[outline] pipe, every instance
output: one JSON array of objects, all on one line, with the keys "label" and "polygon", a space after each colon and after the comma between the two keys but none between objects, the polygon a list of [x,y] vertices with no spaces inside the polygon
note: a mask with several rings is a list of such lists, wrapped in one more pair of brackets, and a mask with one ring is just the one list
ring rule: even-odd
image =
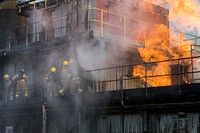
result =
[{"label": "pipe", "polygon": [[123,79],[124,75],[126,77],[131,77],[131,75],[129,74],[124,74],[126,75],[122,74],[120,78],[120,83],[121,97],[121,104],[123,108],[127,108],[129,107],[125,105],[124,102],[124,97],[123,84]]},{"label": "pipe", "polygon": [[120,92],[121,96],[121,105],[123,108],[127,108],[127,107],[124,103],[124,97],[123,84],[123,77],[126,75],[122,74],[120,78],[120,86],[121,94]]},{"label": "pipe", "polygon": [[124,100],[123,87],[123,75],[124,77],[123,73],[120,78],[120,83],[121,97],[121,106],[122,106],[121,110],[122,108],[121,113],[121,133],[124,133],[124,121],[123,108],[127,108],[126,107],[124,104]]},{"label": "pipe", "polygon": [[[155,107],[160,108],[162,106],[182,106],[193,105],[200,106],[200,101],[198,102],[187,102],[175,103],[177,102],[173,103],[169,103],[157,104],[146,104],[136,105],[132,105],[126,106],[129,108],[141,108],[145,109],[145,107],[148,108],[157,108]],[[108,107],[84,107],[75,109],[71,108],[60,109],[56,108],[54,109],[52,108],[46,109],[46,112],[51,112],[49,111],[58,110],[56,111],[63,110],[61,111],[66,110],[87,110],[85,109],[89,110],[104,109],[119,109],[122,107],[120,106],[108,106],[110,107],[106,106]],[[191,109],[192,108],[188,109],[191,110]],[[195,108],[194,110],[196,110]]]}]

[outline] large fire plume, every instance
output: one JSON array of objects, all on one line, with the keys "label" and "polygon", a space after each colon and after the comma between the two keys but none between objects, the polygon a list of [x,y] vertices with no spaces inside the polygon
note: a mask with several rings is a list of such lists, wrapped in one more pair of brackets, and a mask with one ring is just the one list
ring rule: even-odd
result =
[{"label": "large fire plume", "polygon": [[[147,36],[142,38],[146,38],[144,42],[144,47],[142,48],[138,48],[139,53],[143,60],[143,61],[147,63],[146,65],[139,65],[134,67],[134,76],[138,76],[142,78],[143,80],[147,80],[147,83],[151,86],[164,86],[171,85],[170,66],[175,62],[167,61],[163,61],[166,60],[170,60],[182,58],[190,57],[190,52],[191,42],[185,41],[185,39],[182,33],[175,33],[166,26],[167,25],[159,24],[161,25],[156,25]],[[184,62],[179,62],[182,63]]]},{"label": "large fire plume", "polygon": [[144,0],[146,1],[160,5],[165,5],[165,7],[169,9],[169,21],[172,22],[175,27],[180,30],[186,32],[195,32],[193,31],[200,33],[200,2],[197,0]]},{"label": "large fire plume", "polygon": [[197,30],[199,34],[200,32],[200,3],[196,0],[169,0],[169,4],[171,5],[170,14],[170,21],[172,21],[176,26],[176,27],[185,31],[192,31]]}]

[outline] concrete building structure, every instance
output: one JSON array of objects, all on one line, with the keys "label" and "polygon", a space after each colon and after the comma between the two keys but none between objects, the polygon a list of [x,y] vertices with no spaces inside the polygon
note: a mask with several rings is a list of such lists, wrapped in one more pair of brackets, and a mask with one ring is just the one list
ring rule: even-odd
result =
[{"label": "concrete building structure", "polygon": [[[6,22],[1,21],[1,27],[8,25],[7,27],[1,28],[0,35],[2,38],[0,44],[1,49],[0,64],[1,85],[0,122],[0,132],[27,133],[120,133],[164,133],[168,132],[175,133],[199,133],[199,98],[198,83],[192,84],[181,84],[179,75],[184,74],[179,71],[172,73],[179,76],[175,85],[155,88],[148,85],[138,77],[131,77],[134,66],[140,63],[144,63],[137,50],[138,47],[143,47],[145,42],[145,38],[155,24],[163,24],[168,26],[168,10],[143,1],[131,0],[126,1],[120,0],[60,0],[48,5],[43,8],[39,7],[34,10],[28,11],[30,17],[17,16],[17,14],[13,14],[12,19],[5,16]],[[59,75],[64,60],[70,61],[72,58],[75,62],[75,66],[72,67],[80,72],[81,83],[80,85],[83,92],[61,96],[46,97],[44,93],[47,88],[45,76],[53,66],[57,68]],[[22,67],[28,76],[27,84],[30,90],[29,96],[22,99],[7,100],[6,82],[3,75],[7,74],[11,77],[17,73]],[[138,39],[138,32],[145,35],[142,39]],[[15,24],[7,24],[7,22],[12,22]],[[1,15],[5,15],[1,9]],[[62,88],[59,84],[57,88]]]}]

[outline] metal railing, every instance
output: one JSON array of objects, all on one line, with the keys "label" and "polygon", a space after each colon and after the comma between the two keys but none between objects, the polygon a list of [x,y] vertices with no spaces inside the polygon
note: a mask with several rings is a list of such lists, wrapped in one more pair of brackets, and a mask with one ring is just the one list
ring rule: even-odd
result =
[{"label": "metal railing", "polygon": [[[138,19],[133,18],[102,9],[94,7],[77,12],[79,13],[74,13],[52,17],[51,19],[43,19],[43,17],[38,21],[32,23],[21,25],[23,26],[14,27],[0,31],[0,34],[3,38],[0,40],[1,48],[7,50],[7,51],[18,50],[18,48],[23,48],[25,49],[36,45],[32,44],[37,42],[40,46],[48,43],[49,39],[71,35],[72,31],[80,33],[92,30],[96,31],[94,32],[95,36],[102,38],[106,38],[111,40],[120,39],[124,43],[128,42],[129,43],[135,41],[139,41],[135,37],[139,34],[145,35],[144,36],[143,40],[139,40],[144,44],[146,43],[146,38],[150,28],[151,29],[157,24],[155,24]],[[88,18],[81,19],[80,17],[77,23],[76,20],[70,24],[66,22],[61,22],[69,17],[79,16],[84,17],[87,12]],[[180,32],[176,31],[179,35],[183,34],[188,36],[187,40],[188,39],[195,41],[199,39],[199,37],[194,35]],[[51,27],[47,26],[50,22],[54,25]],[[57,22],[62,24],[56,27]],[[137,28],[142,26],[142,30]],[[179,41],[181,40],[176,40]]]},{"label": "metal railing", "polygon": [[[139,93],[132,94],[136,96],[139,95],[153,94],[156,91],[160,91],[160,93],[168,93],[169,88],[174,88],[173,92],[177,92],[178,93],[182,92],[182,85],[199,84],[200,82],[200,71],[199,67],[200,61],[200,56],[195,56],[191,57],[185,58],[161,61],[155,62],[149,62],[138,64],[133,64],[122,66],[112,67],[86,71],[80,74],[79,80],[72,83],[70,83],[69,90],[65,95],[57,94],[53,96],[71,95],[85,93],[94,93],[107,92],[111,91],[113,92],[125,90],[135,90],[133,89],[139,90]],[[28,94],[27,96],[25,90],[18,90],[18,92],[16,90],[10,93],[9,90],[3,89],[6,91],[2,92],[4,99],[4,103],[8,104],[10,103],[14,103],[15,100],[20,101],[25,104],[31,101],[30,99],[38,98],[39,101],[43,101],[43,94],[46,98],[45,92],[41,91],[42,94],[39,96],[33,96],[35,90],[29,85]],[[152,69],[160,63],[168,65],[169,72],[163,74],[160,69]],[[143,70],[144,76],[139,76],[135,75],[134,70],[135,67],[139,66],[143,66]],[[44,90],[48,89],[46,83],[40,88]],[[15,97],[8,98],[11,93]],[[164,83],[163,80],[168,80],[167,85],[165,81]],[[59,92],[59,87],[57,87],[57,91]],[[19,93],[20,97],[15,95]],[[150,70],[154,72],[149,73]],[[191,88],[189,88],[193,91],[195,91]],[[164,88],[165,92],[162,92]],[[196,92],[200,90],[195,90]]]},{"label": "metal railing", "polygon": [[[148,93],[148,88],[162,87],[167,86],[178,86],[178,90],[181,91],[180,85],[187,84],[200,83],[200,70],[198,65],[200,61],[200,56],[194,56],[196,57],[192,57],[177,59],[168,60],[155,62],[148,62],[140,64],[134,64],[123,66],[122,66],[92,70],[85,73],[89,78],[90,83],[87,84],[91,86],[91,91],[96,92],[110,91],[114,91],[122,89],[137,89],[146,88],[146,93]],[[163,74],[160,70],[155,68],[159,63],[166,64],[168,67],[168,72]],[[134,68],[138,66],[143,66],[143,76],[140,76],[134,75]],[[152,73],[148,73],[148,71],[152,71]],[[122,85],[121,80],[123,80],[123,84]],[[167,81],[162,81],[164,80],[169,80]]]},{"label": "metal railing", "polygon": [[5,105],[3,104],[10,105],[14,105],[12,104],[19,105],[23,104],[27,105],[31,105],[29,104],[35,105],[42,102],[43,99],[40,97],[39,96],[37,97],[34,96],[34,91],[32,89],[24,90],[18,90],[12,89],[14,90],[7,90],[1,91],[0,95],[1,95],[0,105]]},{"label": "metal railing", "polygon": [[0,91],[0,105],[9,104],[7,105],[17,104],[15,105],[22,104],[36,104],[42,102],[43,98],[43,95],[41,90],[40,89],[41,93],[42,94],[35,96],[36,91],[34,87],[33,89],[32,79],[30,77],[25,83],[19,82],[18,83],[14,81],[7,81],[7,79],[3,79],[0,85],[1,86]]}]

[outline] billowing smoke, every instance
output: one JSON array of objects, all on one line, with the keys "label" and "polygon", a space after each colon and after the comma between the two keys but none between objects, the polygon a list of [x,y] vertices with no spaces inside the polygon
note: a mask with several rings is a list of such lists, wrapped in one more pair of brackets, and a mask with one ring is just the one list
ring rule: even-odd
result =
[{"label": "billowing smoke", "polygon": [[[77,57],[81,66],[85,69],[87,70],[91,70],[101,68],[108,66],[108,61],[111,57],[108,47],[107,47],[105,42],[98,40],[97,41],[82,43],[77,47]],[[113,50],[112,52],[114,52]]]}]

